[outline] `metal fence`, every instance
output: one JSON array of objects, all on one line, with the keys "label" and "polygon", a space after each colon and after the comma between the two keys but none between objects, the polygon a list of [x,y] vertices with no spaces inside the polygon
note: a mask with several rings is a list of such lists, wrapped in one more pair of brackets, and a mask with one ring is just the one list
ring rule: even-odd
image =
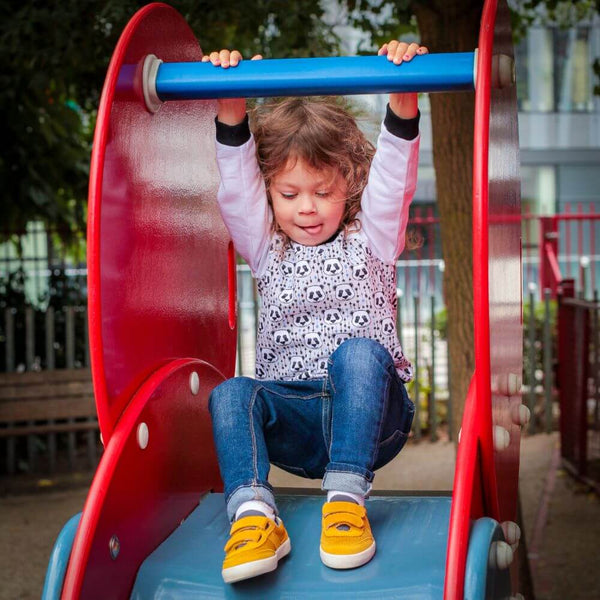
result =
[{"label": "metal fence", "polygon": [[[0,323],[0,384],[3,373],[29,373],[55,371],[57,375],[71,373],[73,369],[86,369],[89,365],[87,310],[85,306],[39,307],[30,306],[4,306]],[[415,440],[427,436],[432,441],[451,433],[444,428],[449,421],[447,345],[445,339],[445,314],[435,295],[421,297],[416,294],[410,297],[399,292],[398,328],[405,352],[415,365],[415,378],[409,385],[409,393],[417,408],[413,429]],[[57,465],[56,452],[62,449],[69,469],[83,464],[77,455],[94,460],[97,455],[97,433],[77,431],[50,432],[43,434],[29,434],[25,437],[3,436],[0,430],[0,472],[11,474],[20,471],[31,472],[43,470],[53,471]],[[247,265],[238,265],[238,338],[237,373],[252,376],[254,372],[254,351],[257,317],[259,308],[254,283]],[[403,278],[418,281],[418,271],[424,268],[413,261],[398,264],[399,281]],[[41,425],[38,420],[27,419],[21,426]],[[0,427],[13,427],[20,424],[4,422]]]}]

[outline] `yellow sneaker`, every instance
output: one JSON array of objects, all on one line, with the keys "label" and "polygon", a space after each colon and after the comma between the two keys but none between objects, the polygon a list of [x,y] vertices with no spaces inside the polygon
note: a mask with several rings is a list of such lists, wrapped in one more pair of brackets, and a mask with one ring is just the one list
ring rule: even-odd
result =
[{"label": "yellow sneaker", "polygon": [[376,544],[371,531],[365,508],[352,502],[329,502],[323,505],[322,513],[323,517],[320,550],[321,561],[327,566],[336,569],[346,569],[358,567],[370,561],[376,550]]},{"label": "yellow sneaker", "polygon": [[224,549],[226,554],[223,564],[222,573],[223,578],[226,583],[231,583],[263,574],[275,570],[278,564],[279,559],[287,555],[291,549],[291,544],[287,533],[280,518],[275,520],[262,516],[247,516],[239,519],[233,523],[230,532],[230,537]]}]

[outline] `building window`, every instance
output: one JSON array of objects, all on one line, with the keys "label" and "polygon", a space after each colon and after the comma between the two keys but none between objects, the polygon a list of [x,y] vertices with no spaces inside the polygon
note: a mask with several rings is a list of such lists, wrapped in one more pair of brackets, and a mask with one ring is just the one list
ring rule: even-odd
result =
[{"label": "building window", "polygon": [[600,26],[580,26],[567,29],[533,27],[529,29],[526,36],[516,48],[517,89],[519,109],[526,112],[593,112],[598,110],[599,101],[593,94],[594,85],[599,84],[592,68],[594,61],[600,57]]}]

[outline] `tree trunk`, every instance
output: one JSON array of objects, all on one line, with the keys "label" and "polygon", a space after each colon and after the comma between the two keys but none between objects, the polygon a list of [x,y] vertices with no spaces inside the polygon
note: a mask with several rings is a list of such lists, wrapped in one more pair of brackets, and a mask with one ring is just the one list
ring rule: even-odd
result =
[{"label": "tree trunk", "polygon": [[[472,268],[472,173],[474,92],[430,94],[433,141],[433,159],[436,176],[437,199],[441,225],[442,252],[445,264],[444,277],[444,296],[448,314],[448,339],[449,349],[450,399],[452,410],[452,433],[455,440],[461,424],[465,398],[474,367]],[[417,20],[422,42],[432,52],[451,52],[472,51],[477,45],[482,3],[463,0],[448,1],[441,0],[429,2],[416,1],[411,4]]]}]

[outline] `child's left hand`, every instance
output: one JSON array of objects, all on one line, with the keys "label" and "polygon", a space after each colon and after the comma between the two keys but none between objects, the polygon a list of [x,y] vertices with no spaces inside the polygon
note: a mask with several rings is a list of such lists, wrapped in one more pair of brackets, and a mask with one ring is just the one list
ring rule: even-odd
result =
[{"label": "child's left hand", "polygon": [[[393,62],[395,65],[399,65],[403,62],[412,60],[415,55],[422,55],[428,53],[428,48],[424,46],[420,46],[416,43],[410,43],[394,40],[383,44],[378,51],[378,55],[387,55],[388,60]],[[390,107],[398,117],[406,119],[414,118],[418,112],[418,97],[416,93],[390,93]]]}]

